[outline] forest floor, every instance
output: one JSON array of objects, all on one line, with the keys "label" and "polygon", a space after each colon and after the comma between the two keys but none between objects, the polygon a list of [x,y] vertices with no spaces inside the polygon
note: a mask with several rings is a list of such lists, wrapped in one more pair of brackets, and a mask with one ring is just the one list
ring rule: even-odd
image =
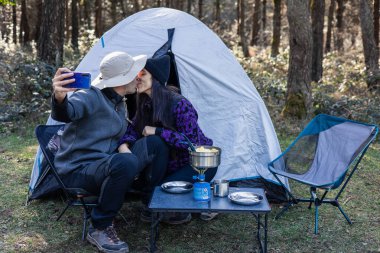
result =
[{"label": "forest floor", "polygon": [[[49,110],[49,101],[51,89],[51,78],[54,68],[43,64],[35,60],[35,52],[2,47],[0,42],[0,191],[1,195],[0,208],[0,252],[94,252],[95,248],[86,243],[81,242],[81,211],[78,207],[69,209],[59,222],[54,221],[65,204],[57,199],[37,200],[25,206],[31,170],[37,146],[33,131],[37,124],[45,123]],[[281,205],[273,205],[269,220],[268,243],[268,252],[380,252],[380,175],[379,171],[380,159],[380,144],[378,140],[371,147],[341,198],[341,204],[354,223],[350,226],[335,207],[326,205],[320,208],[320,235],[314,236],[313,231],[314,208],[308,211],[306,203],[295,206],[279,220],[272,220],[281,209]],[[343,53],[332,52],[324,57],[324,76],[320,82],[312,84],[314,114],[325,113],[376,124],[380,124],[380,95],[366,91],[364,64],[361,52],[353,50]],[[247,215],[223,214],[209,222],[204,222],[195,215],[189,224],[176,226],[161,225],[159,244],[160,252],[256,252],[257,244],[254,236],[256,223],[254,217]],[[303,128],[308,120],[285,119],[280,116],[285,100],[288,50],[283,51],[277,58],[270,58],[268,51],[258,49],[252,59],[243,59],[237,51],[236,55],[246,70],[266,104],[279,138],[282,150],[286,148]],[[138,222],[139,210],[143,205],[138,201],[125,203],[121,212],[129,219],[127,225],[118,218],[116,225],[122,239],[127,241],[130,245],[131,252],[147,252],[150,228],[148,224]],[[66,49],[66,66],[74,68],[81,56]],[[308,191],[292,181],[292,188],[296,193],[308,195]]]},{"label": "forest floor", "polygon": [[[18,131],[8,135],[2,134],[0,142],[0,191],[1,195],[0,208],[0,252],[93,252],[97,250],[87,243],[81,241],[81,208],[70,208],[58,223],[54,220],[65,205],[60,199],[36,200],[25,206],[31,170],[37,146],[33,133],[35,123],[20,126]],[[380,157],[380,146],[377,141],[369,150],[341,198],[342,206],[354,223],[350,226],[335,206],[323,205],[320,209],[320,234],[316,236],[313,232],[314,220],[314,208],[308,210],[306,204],[300,204],[291,208],[280,220],[274,220],[274,216],[282,209],[279,205],[272,205],[272,211],[269,216],[268,252],[380,252],[380,175],[379,171]],[[258,247],[255,236],[256,220],[250,215],[222,214],[212,221],[204,222],[195,215],[189,224],[175,226],[161,225],[158,246],[161,252],[239,252],[243,253],[256,252]],[[121,213],[127,217],[128,224],[117,218],[116,228],[121,238],[129,243],[131,252],[148,252],[150,225],[139,221],[141,201],[125,202]],[[280,132],[279,138],[283,150],[295,136]],[[308,190],[293,182],[291,187],[295,193],[308,195]]]}]

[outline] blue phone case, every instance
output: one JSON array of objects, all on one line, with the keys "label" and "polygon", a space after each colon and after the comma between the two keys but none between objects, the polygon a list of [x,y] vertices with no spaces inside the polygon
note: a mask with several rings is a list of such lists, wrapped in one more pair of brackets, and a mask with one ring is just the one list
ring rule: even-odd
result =
[{"label": "blue phone case", "polygon": [[91,74],[89,73],[84,73],[74,72],[74,75],[71,77],[66,79],[70,79],[74,78],[75,80],[75,82],[68,84],[64,87],[70,88],[85,89],[89,89],[91,86]]}]

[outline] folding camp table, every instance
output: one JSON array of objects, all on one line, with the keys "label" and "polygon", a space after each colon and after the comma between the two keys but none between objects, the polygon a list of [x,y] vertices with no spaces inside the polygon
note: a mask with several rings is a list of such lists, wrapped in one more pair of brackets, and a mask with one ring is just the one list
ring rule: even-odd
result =
[{"label": "folding camp table", "polygon": [[[238,188],[230,187],[230,192],[241,191],[253,192],[263,196],[263,200],[258,205],[238,205],[232,202],[226,197],[222,198],[213,196],[209,202],[194,201],[192,191],[182,194],[171,194],[163,191],[160,187],[156,187],[153,193],[149,206],[149,208],[152,212],[151,236],[150,241],[150,252],[155,252],[157,248],[156,243],[160,220],[159,212],[186,212],[197,213],[206,212],[229,213],[252,213],[256,219],[257,223],[257,237],[259,244],[260,252],[267,252],[267,244],[268,214],[271,210],[263,189],[257,188]],[[264,221],[262,220],[262,216],[264,216]],[[264,230],[262,235],[262,229]]]}]

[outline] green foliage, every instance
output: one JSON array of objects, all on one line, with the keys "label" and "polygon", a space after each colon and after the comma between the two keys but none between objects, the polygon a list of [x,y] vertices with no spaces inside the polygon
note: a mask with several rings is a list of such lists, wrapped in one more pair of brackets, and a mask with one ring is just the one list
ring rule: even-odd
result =
[{"label": "green foliage", "polygon": [[0,5],[4,6],[9,5],[13,6],[16,5],[16,0],[0,0]]}]

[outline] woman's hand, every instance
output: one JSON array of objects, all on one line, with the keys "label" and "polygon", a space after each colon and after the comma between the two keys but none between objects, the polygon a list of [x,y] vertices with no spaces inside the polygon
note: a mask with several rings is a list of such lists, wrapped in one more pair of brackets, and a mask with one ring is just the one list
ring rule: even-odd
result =
[{"label": "woman's hand", "polygon": [[[53,90],[54,96],[56,100],[59,104],[62,103],[66,96],[68,92],[77,90],[74,88],[65,88],[65,85],[75,82],[75,79],[73,78],[66,80],[63,79],[71,77],[75,74],[69,69],[67,68],[59,68],[56,73],[53,79],[52,78],[53,84]],[[70,72],[68,73],[62,73],[64,72]]]},{"label": "woman's hand", "polygon": [[145,128],[143,130],[142,135],[144,136],[155,135],[156,127],[149,126],[145,126]]},{"label": "woman's hand", "polygon": [[119,153],[131,153],[131,151],[126,143],[122,143],[124,144],[121,144],[118,148]]}]

